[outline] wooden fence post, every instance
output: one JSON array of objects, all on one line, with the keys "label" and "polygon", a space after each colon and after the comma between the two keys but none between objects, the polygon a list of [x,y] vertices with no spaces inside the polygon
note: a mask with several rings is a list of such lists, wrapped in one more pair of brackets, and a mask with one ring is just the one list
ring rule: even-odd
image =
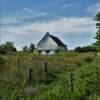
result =
[{"label": "wooden fence post", "polygon": [[74,81],[73,77],[73,73],[71,73],[70,76],[70,88],[73,93],[74,89],[74,85],[73,81]]},{"label": "wooden fence post", "polygon": [[1,96],[0,95],[0,100],[3,100]]},{"label": "wooden fence post", "polygon": [[44,70],[47,75],[48,72],[48,65],[46,61],[44,64]]},{"label": "wooden fence post", "polygon": [[29,86],[33,85],[32,84],[32,72],[33,72],[32,68],[29,68],[29,72],[27,73],[29,73],[28,78]]},{"label": "wooden fence post", "polygon": [[20,68],[20,58],[18,58],[17,65],[18,68]]},{"label": "wooden fence post", "polygon": [[47,78],[48,80],[48,65],[46,61],[44,64],[44,81],[46,85],[48,82]]}]

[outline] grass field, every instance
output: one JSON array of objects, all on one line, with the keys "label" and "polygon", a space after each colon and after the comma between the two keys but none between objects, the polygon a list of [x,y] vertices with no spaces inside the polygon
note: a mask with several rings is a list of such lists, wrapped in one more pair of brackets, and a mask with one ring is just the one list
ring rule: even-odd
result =
[{"label": "grass field", "polygon": [[[4,58],[5,62],[5,64],[0,64],[0,100],[100,100],[100,53],[91,53],[93,52],[87,53],[78,53],[74,52],[60,53],[54,55],[48,56],[31,53],[19,52],[15,53],[13,53],[5,55],[0,55],[0,56]],[[47,62],[47,70],[46,72],[46,67],[44,65],[45,62]],[[29,75],[29,69],[31,69],[31,75]]]}]

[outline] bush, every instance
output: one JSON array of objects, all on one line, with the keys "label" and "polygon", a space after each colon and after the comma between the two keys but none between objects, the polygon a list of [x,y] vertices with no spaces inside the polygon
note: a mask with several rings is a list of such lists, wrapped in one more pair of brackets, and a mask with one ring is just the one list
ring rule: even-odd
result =
[{"label": "bush", "polygon": [[5,63],[5,59],[2,57],[0,57],[0,64],[4,64]]},{"label": "bush", "polygon": [[82,48],[80,47],[76,47],[74,51],[79,52],[83,51],[82,50]]},{"label": "bush", "polygon": [[78,71],[77,69],[77,82],[76,86],[78,91],[81,92],[81,93],[85,99],[83,100],[99,100],[100,98],[100,65],[99,67],[100,61],[99,63],[100,58],[99,56],[99,58],[94,60],[93,62],[88,64],[87,66],[87,64],[82,66]]},{"label": "bush", "polygon": [[1,44],[0,47],[0,54],[5,54],[11,52],[16,52],[17,50],[14,46],[13,42],[6,42],[5,44]]},{"label": "bush", "polygon": [[79,47],[75,48],[75,50],[73,51],[80,52],[96,52],[97,51],[95,47],[93,46],[87,46],[83,47]]},{"label": "bush", "polygon": [[0,54],[6,54],[6,49],[3,49],[5,48],[0,46]]}]

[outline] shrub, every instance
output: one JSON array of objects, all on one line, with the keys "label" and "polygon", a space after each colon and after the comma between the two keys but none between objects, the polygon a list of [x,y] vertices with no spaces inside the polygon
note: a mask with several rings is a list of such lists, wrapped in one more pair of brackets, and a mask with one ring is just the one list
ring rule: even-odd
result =
[{"label": "shrub", "polygon": [[75,50],[73,51],[80,52],[96,52],[97,51],[95,47],[93,46],[87,46],[83,47],[79,47],[75,48]]},{"label": "shrub", "polygon": [[11,52],[16,52],[17,50],[14,46],[13,42],[6,42],[5,44],[1,44],[0,47],[0,54],[5,54]]},{"label": "shrub", "polygon": [[2,57],[0,57],[0,64],[4,64],[5,63],[5,59]]},{"label": "shrub", "polygon": [[0,54],[6,54],[6,48],[5,50],[3,46],[1,47],[0,45]]},{"label": "shrub", "polygon": [[76,47],[74,51],[79,52],[83,51],[82,50],[82,48],[80,47]]}]

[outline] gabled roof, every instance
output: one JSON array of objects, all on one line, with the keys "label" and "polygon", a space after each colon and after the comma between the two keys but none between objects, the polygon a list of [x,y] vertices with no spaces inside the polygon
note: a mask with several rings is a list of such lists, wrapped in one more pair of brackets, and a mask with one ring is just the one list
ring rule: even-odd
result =
[{"label": "gabled roof", "polygon": [[66,46],[60,39],[54,36],[49,34],[52,39],[58,44],[56,45],[62,46]]},{"label": "gabled roof", "polygon": [[62,46],[66,47],[66,46],[59,38],[49,34],[49,32],[46,33],[46,34],[38,44],[48,35],[55,41],[58,46]]}]

